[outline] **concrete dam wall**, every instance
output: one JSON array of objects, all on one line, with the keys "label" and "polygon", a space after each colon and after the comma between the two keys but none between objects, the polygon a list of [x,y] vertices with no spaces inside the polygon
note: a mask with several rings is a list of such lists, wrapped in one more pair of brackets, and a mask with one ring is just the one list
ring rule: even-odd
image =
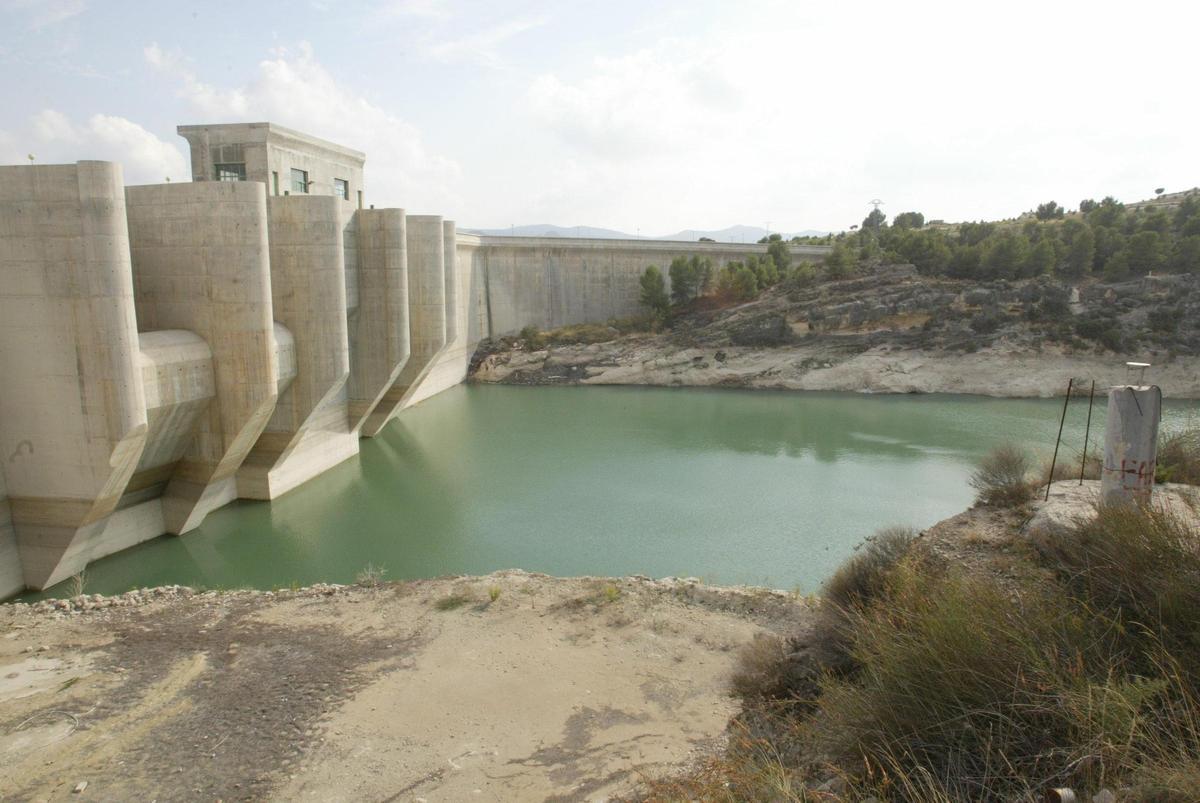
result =
[{"label": "concrete dam wall", "polygon": [[[193,146],[194,182],[124,187],[120,165],[104,162],[0,167],[0,588],[0,598],[56,584],[81,571],[93,560],[166,533],[183,535],[199,526],[211,511],[236,499],[272,500],[358,453],[360,438],[374,436],[402,410],[464,380],[471,353],[482,338],[514,333],[528,324],[546,328],[636,314],[639,276],[650,263],[665,268],[674,256],[708,255],[716,265],[764,252],[766,246],[583,239],[482,237],[458,233],[453,221],[391,209],[362,208],[362,154],[266,124],[180,128]],[[252,152],[261,176],[230,159]],[[795,255],[819,258],[827,249],[795,247]],[[280,172],[293,179],[296,192],[280,191]],[[313,187],[324,170],[331,178],[320,193]]]}]

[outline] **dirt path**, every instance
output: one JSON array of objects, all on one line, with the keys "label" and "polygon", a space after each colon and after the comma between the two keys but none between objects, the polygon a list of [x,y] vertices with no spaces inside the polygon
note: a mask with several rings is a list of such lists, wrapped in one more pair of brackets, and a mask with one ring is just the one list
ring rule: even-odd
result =
[{"label": "dirt path", "polygon": [[716,749],[735,706],[725,690],[736,648],[762,630],[791,631],[807,604],[782,593],[745,589],[716,589],[685,581],[559,579],[513,571],[481,578],[451,578],[369,588],[320,587],[293,592],[193,593],[169,590],[79,601],[69,611],[0,605],[0,800],[564,800],[595,800],[632,789],[641,775],[669,772],[686,765],[698,752]]}]

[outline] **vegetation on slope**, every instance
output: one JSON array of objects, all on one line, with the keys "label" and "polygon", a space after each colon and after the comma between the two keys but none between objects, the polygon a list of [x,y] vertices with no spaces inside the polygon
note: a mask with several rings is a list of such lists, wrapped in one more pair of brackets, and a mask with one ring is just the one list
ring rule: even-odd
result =
[{"label": "vegetation on slope", "polygon": [[[647,797],[656,800],[860,800],[869,796],[894,801],[1041,800],[1048,788],[1071,787],[1083,801],[1109,788],[1123,801],[1187,801],[1200,789],[1200,624],[1200,528],[1157,508],[1107,508],[1068,531],[1041,535],[1035,548],[1019,534],[1022,500],[1001,494],[997,501],[1017,508],[982,507],[963,517],[991,516],[1009,536],[990,545],[990,560],[979,564],[946,557],[930,539],[892,530],[873,539],[827,583],[812,629],[787,643],[759,640],[747,649],[733,687],[744,703],[728,753],[688,777],[652,783]],[[1195,430],[1182,439],[1173,465],[1200,465]],[[1011,459],[997,476],[995,487],[1011,488],[1016,471]],[[992,486],[980,479],[981,495]]]}]

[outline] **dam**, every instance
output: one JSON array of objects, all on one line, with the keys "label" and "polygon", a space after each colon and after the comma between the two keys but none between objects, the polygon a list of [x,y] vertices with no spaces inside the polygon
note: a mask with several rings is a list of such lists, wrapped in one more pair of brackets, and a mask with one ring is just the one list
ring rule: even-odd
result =
[{"label": "dam", "polygon": [[[454,220],[369,205],[364,187],[365,154],[271,123],[179,126],[178,132],[190,145],[193,182],[125,186],[119,163],[0,166],[0,598],[55,585],[102,558],[164,534],[185,535],[234,500],[275,500],[359,454],[361,438],[374,438],[404,410],[462,382],[477,342],[532,326],[547,328],[627,317],[638,313],[638,278],[647,266],[698,253],[720,265],[766,252],[765,245],[481,236],[458,232]],[[827,248],[792,245],[793,255],[819,260]]]}]

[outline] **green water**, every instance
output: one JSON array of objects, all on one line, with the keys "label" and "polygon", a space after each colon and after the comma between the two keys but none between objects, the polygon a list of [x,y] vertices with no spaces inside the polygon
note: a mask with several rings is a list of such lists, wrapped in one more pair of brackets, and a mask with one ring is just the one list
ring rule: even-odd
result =
[{"label": "green water", "polygon": [[[368,563],[385,567],[390,580],[519,568],[559,575],[695,576],[722,583],[752,583],[811,591],[873,530],[892,523],[924,527],[968,507],[973,495],[966,482],[975,460],[997,443],[1013,440],[1049,456],[1058,426],[1062,400],[1004,400],[962,396],[905,396],[610,387],[542,388],[459,386],[403,413],[378,439],[362,441],[362,454],[271,503],[240,501],[212,513],[200,528],[184,537],[163,537],[94,563],[87,571],[87,591],[107,594],[155,584],[268,588],[321,581],[347,583]],[[1072,403],[1064,438],[1066,458],[1075,460],[1082,445],[1087,402]],[[1166,421],[1179,422],[1197,410],[1195,403],[1167,405]],[[1092,422],[1093,444],[1103,435],[1103,397]]]}]

